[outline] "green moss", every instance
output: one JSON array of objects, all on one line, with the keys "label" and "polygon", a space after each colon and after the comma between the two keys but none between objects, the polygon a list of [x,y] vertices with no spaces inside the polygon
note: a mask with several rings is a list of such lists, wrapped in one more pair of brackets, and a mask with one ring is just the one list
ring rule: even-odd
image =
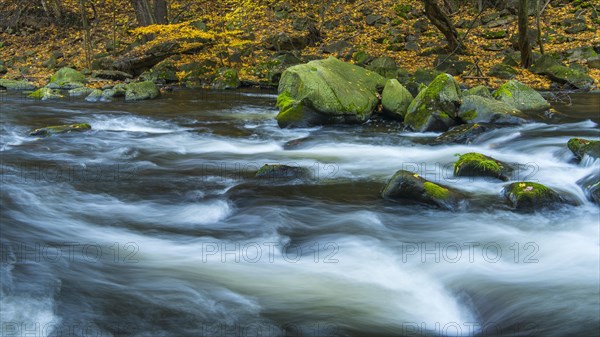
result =
[{"label": "green moss", "polygon": [[46,88],[41,88],[29,94],[28,97],[36,99],[46,100],[49,99],[56,99],[61,98],[63,97],[60,92],[60,91],[54,89]]},{"label": "green moss", "polygon": [[450,192],[449,190],[438,185],[430,182],[424,182],[423,185],[426,194],[430,197],[436,199],[446,199],[450,196]]},{"label": "green moss", "polygon": [[302,102],[297,101],[291,97],[288,91],[286,91],[278,95],[277,102],[277,107],[279,107],[280,111],[276,118],[280,126],[284,127],[289,125],[293,123],[302,121],[304,116],[303,111],[303,106]]},{"label": "green moss", "polygon": [[8,79],[0,79],[0,86],[2,86],[8,89],[9,90],[30,90],[35,89],[35,86],[25,81],[21,81]]},{"label": "green moss", "polygon": [[477,118],[478,114],[477,113],[475,110],[469,110],[461,116],[462,119],[466,121],[472,120],[476,118]]},{"label": "green moss", "polygon": [[35,136],[48,136],[54,134],[66,133],[71,132],[77,132],[89,130],[92,128],[88,123],[81,123],[79,124],[62,125],[54,126],[50,126],[34,130],[30,132],[30,135]]},{"label": "green moss", "polygon": [[532,182],[522,182],[509,185],[509,191],[516,199],[518,201],[524,198],[532,199],[536,199],[541,198],[551,193],[554,194],[555,192],[551,189],[541,184]]},{"label": "green moss", "polygon": [[457,174],[461,167],[467,164],[472,164],[479,169],[483,171],[493,172],[495,174],[500,175],[502,171],[503,167],[501,164],[492,158],[486,156],[478,153],[468,153],[460,156],[459,160],[454,164],[454,173]]},{"label": "green moss", "polygon": [[571,138],[567,144],[568,147],[576,157],[580,159],[587,155],[592,156],[590,157],[600,158],[600,141],[596,141],[579,138]]}]

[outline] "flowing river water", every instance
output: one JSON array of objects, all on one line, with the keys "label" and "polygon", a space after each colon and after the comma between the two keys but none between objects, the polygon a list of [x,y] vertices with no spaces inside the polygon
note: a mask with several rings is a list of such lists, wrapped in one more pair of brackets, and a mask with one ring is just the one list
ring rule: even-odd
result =
[{"label": "flowing river water", "polygon": [[[280,129],[275,122],[275,94],[256,91],[225,92],[179,91],[151,101],[137,102],[87,103],[82,100],[39,102],[12,94],[1,96],[1,320],[2,336],[598,336],[600,307],[599,207],[587,200],[577,181],[600,170],[600,161],[575,162],[565,143],[572,137],[599,138],[600,94],[574,94],[555,105],[556,111],[526,125],[492,130],[470,145],[428,145],[436,134],[406,133],[395,123],[375,122],[360,126],[335,126],[300,129]],[[504,181],[451,177],[455,154],[475,151],[519,165],[518,180],[538,181],[571,197],[576,204],[542,212],[522,213],[512,212],[500,196]],[[451,211],[381,200],[379,192],[394,171],[405,168],[432,180],[476,195],[459,209]],[[275,163],[308,167],[313,174],[309,181],[256,180],[252,176],[260,166]],[[64,134],[41,139],[26,135],[33,128],[68,123],[90,123],[90,132]]]}]

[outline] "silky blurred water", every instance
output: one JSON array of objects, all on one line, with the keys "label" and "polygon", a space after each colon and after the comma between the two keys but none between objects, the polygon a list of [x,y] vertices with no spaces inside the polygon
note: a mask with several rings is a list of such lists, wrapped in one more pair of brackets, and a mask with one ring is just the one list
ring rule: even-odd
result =
[{"label": "silky blurred water", "polygon": [[[553,115],[538,116],[532,124],[493,130],[470,145],[427,145],[436,134],[406,133],[394,122],[374,122],[364,125],[282,130],[276,124],[275,94],[256,91],[223,92],[181,91],[146,102],[87,103],[80,100],[45,102],[29,100],[13,94],[0,97],[1,130],[1,336],[598,336],[600,308],[600,214],[598,206],[588,201],[577,182],[600,171],[600,162],[585,158],[582,163],[575,162],[565,143],[571,137],[599,138],[600,94],[577,94],[561,101]],[[474,151],[508,162],[520,164],[516,179],[540,182],[572,198],[575,203],[555,210],[523,214],[512,212],[501,197],[504,181],[452,177],[454,155]],[[448,211],[381,200],[378,193],[389,177],[399,169],[409,169],[432,180],[473,194],[472,200],[458,210]],[[263,165],[275,163],[304,166],[311,170],[312,180],[302,181],[255,180],[252,174]],[[90,123],[92,132],[39,138],[27,136],[29,129],[65,123]]]}]

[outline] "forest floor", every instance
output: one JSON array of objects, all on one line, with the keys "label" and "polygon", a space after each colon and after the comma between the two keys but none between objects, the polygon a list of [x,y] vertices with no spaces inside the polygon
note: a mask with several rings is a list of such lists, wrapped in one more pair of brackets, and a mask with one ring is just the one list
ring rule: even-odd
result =
[{"label": "forest floor", "polygon": [[[163,42],[173,40],[180,41],[179,51],[168,59],[177,67],[188,64],[212,62],[214,72],[220,67],[237,68],[241,80],[257,83],[264,82],[268,75],[270,61],[281,51],[276,42],[277,36],[299,37],[301,45],[291,51],[302,57],[306,55],[308,59],[323,58],[332,55],[323,49],[343,40],[346,49],[334,52],[333,56],[344,56],[347,50],[350,54],[346,59],[352,62],[352,53],[363,51],[372,57],[389,56],[401,67],[412,73],[419,68],[433,68],[441,48],[445,46],[444,36],[422,15],[422,2],[413,0],[349,1],[254,1],[246,0],[170,2],[170,15],[178,24],[167,26],[137,27],[133,10],[127,0],[95,0],[87,12],[91,27],[90,31],[94,60],[101,57],[116,58],[123,54],[142,55]],[[84,33],[80,26],[78,0],[63,0],[64,17],[71,17],[71,24],[56,25],[35,19],[35,15],[43,16],[39,9],[24,10],[16,27],[4,28],[0,35],[0,62],[4,62],[5,74],[0,77],[27,80],[43,86],[59,66],[70,66],[80,70],[87,68],[84,44]],[[517,30],[516,16],[508,10],[485,9],[481,12],[469,4],[455,8],[451,16],[467,47],[467,55],[460,55],[460,59],[478,64],[481,73],[467,71],[461,76],[456,76],[457,80],[469,86],[481,84],[494,88],[507,80],[488,75],[492,66],[501,63],[506,53],[513,48]],[[599,5],[594,8],[593,1],[552,1],[543,13],[541,23],[546,53],[558,53],[578,47],[600,45]],[[518,68],[515,79],[535,88],[545,90],[550,89],[553,82],[546,77]],[[313,23],[320,33],[319,39],[302,46],[307,23]],[[15,0],[14,7],[7,3],[0,8],[0,21],[13,17],[18,8]],[[591,69],[587,72],[596,82],[596,88],[600,82],[600,69]],[[184,67],[177,70],[176,75],[181,81],[190,71]],[[98,81],[91,84],[100,87],[111,81]],[[488,23],[469,24],[475,19]],[[535,18],[531,16],[531,28],[535,27]]]}]

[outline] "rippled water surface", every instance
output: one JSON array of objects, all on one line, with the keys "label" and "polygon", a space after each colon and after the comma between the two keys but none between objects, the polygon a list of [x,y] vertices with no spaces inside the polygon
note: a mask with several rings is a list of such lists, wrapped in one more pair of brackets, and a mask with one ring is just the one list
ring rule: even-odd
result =
[{"label": "rippled water surface", "polygon": [[[571,136],[599,139],[600,94],[561,95],[552,115],[538,116],[532,124],[493,130],[470,145],[427,145],[436,134],[407,133],[394,123],[374,122],[365,125],[283,130],[276,125],[275,94],[255,91],[228,93],[185,91],[165,95],[161,99],[136,103],[88,103],[81,101],[38,102],[11,95],[1,97],[1,309],[2,336],[132,336],[598,336],[600,308],[599,207],[587,200],[577,181],[599,172],[600,162],[587,158],[577,164],[565,144]],[[500,196],[505,182],[451,177],[455,154],[478,151],[503,161],[521,164],[517,179],[542,182],[568,196],[577,203],[551,211],[522,214],[511,211]],[[404,167],[429,179],[471,193],[471,200],[454,212],[381,200],[378,193],[392,173]],[[256,180],[253,173],[267,162],[309,167],[313,177],[306,181]],[[92,132],[54,136],[41,139],[26,135],[33,128],[66,123],[90,123]]]}]

